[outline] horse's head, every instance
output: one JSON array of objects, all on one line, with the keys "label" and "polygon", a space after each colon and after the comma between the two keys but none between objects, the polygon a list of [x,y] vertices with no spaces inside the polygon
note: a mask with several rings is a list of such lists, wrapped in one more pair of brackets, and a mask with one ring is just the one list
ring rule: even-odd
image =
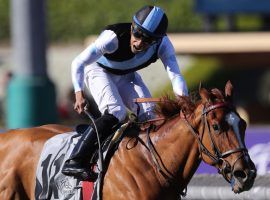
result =
[{"label": "horse's head", "polygon": [[233,105],[232,99],[233,87],[229,80],[225,87],[225,95],[219,89],[212,89],[211,92],[201,87],[199,92],[202,100],[195,112],[195,122],[198,132],[198,138],[202,159],[207,163],[216,167],[226,180],[231,184],[232,190],[236,193],[238,193],[249,190],[253,185],[256,175],[256,169],[254,164],[250,158],[244,141],[245,135],[246,123],[240,116]]}]

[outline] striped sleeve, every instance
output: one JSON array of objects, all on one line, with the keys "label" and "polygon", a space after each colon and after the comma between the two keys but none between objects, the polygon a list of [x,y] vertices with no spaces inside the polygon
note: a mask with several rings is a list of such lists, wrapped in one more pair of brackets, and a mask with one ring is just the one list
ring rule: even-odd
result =
[{"label": "striped sleeve", "polygon": [[91,44],[72,61],[71,67],[71,71],[72,81],[75,92],[83,90],[84,76],[84,67],[87,65],[91,64],[100,58],[103,54],[108,53],[112,53],[117,50],[118,46],[118,40],[116,35],[113,31],[109,30],[104,30],[96,40],[95,42]]},{"label": "striped sleeve", "polygon": [[174,93],[178,95],[183,95],[187,96],[188,95],[188,91],[187,87],[186,82],[183,77],[180,71],[177,61],[174,48],[171,42],[167,36],[165,36],[162,41],[159,48],[158,52],[158,56],[161,60],[168,74],[170,81],[171,81]]}]

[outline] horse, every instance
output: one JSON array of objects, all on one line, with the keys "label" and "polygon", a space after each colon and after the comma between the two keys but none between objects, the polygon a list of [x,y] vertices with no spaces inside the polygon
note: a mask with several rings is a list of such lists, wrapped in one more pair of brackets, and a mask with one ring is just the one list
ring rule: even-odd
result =
[{"label": "horse", "polygon": [[[246,124],[237,112],[233,104],[233,86],[229,80],[225,86],[224,92],[216,88],[210,90],[200,87],[197,100],[191,95],[173,99],[166,96],[161,99],[156,109],[159,118],[154,122],[149,123],[149,128],[142,129],[134,128],[129,128],[112,157],[107,168],[104,178],[102,192],[102,199],[118,200],[125,199],[139,200],[178,199],[184,194],[189,182],[202,161],[217,168],[219,173],[229,182],[234,193],[240,193],[251,189],[256,176],[256,167],[250,158],[244,141]],[[45,125],[40,127],[10,130],[0,135],[0,199],[6,200],[13,199],[19,200],[34,199],[35,175],[38,160],[44,144],[47,140],[55,135],[71,131],[68,127],[57,125]]]}]

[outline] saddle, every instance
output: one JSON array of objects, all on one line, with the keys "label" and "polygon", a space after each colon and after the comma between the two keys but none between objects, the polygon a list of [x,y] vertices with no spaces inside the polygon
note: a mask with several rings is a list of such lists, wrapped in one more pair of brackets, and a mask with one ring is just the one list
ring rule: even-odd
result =
[{"label": "saddle", "polygon": [[[91,157],[90,161],[90,165],[92,166],[90,170],[92,170],[98,174],[97,179],[93,184],[91,195],[91,200],[98,200],[102,199],[102,187],[104,179],[105,174],[109,165],[110,160],[114,154],[118,147],[121,141],[128,133],[134,136],[139,135],[140,131],[150,130],[154,127],[159,127],[160,123],[156,123],[161,120],[159,119],[148,120],[143,122],[138,122],[136,115],[131,114],[127,122],[116,127],[112,134],[107,137],[101,145],[101,149],[97,148]],[[78,134],[83,134],[89,127],[89,125],[79,125],[76,130],[77,130]],[[90,189],[85,182],[85,190]],[[100,151],[103,156],[100,156]]]},{"label": "saddle", "polygon": [[[96,145],[97,147],[94,152],[91,156],[90,161],[90,166],[95,166],[100,158],[99,157],[99,148],[100,148],[104,158],[104,161],[109,161],[111,157],[115,151],[118,147],[118,145],[124,136],[124,131],[130,126],[130,122],[128,122],[126,123],[118,124],[118,125],[114,127],[111,134],[103,140],[100,147],[99,147],[98,142],[95,143],[95,147]],[[91,125],[87,124],[79,124],[75,129],[78,135],[81,135],[90,128]]]}]

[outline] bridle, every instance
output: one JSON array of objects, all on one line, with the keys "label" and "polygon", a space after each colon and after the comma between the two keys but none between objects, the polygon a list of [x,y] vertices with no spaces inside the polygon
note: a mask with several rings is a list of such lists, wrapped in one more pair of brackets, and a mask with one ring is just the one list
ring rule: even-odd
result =
[{"label": "bridle", "polygon": [[[219,108],[226,108],[232,110],[230,111],[235,111],[235,108],[231,104],[225,102],[221,102],[213,104],[206,106],[204,104],[203,108],[200,121],[204,123],[203,128],[202,135],[192,126],[184,112],[180,111],[180,117],[186,124],[189,128],[191,132],[195,137],[198,143],[200,155],[202,160],[210,165],[215,166],[218,170],[219,173],[223,176],[226,181],[233,185],[235,180],[234,179],[232,173],[234,170],[235,164],[243,157],[247,157],[250,159],[248,154],[248,150],[244,147],[240,146],[234,149],[231,149],[223,153],[220,150],[217,146],[213,138],[213,134],[211,131],[209,123],[207,119],[207,114],[212,111]],[[147,146],[150,152],[152,158],[157,169],[164,177],[168,182],[170,184],[177,188],[178,182],[177,178],[167,170],[162,161],[155,148],[153,143],[151,142],[150,133],[152,126],[150,126],[147,131]],[[138,98],[134,99],[134,103],[138,105],[137,114],[138,114],[140,110],[139,103],[148,102],[163,102],[167,100],[159,98]],[[211,140],[211,151],[203,144],[203,138],[206,128],[207,128],[210,140]],[[232,165],[224,158],[238,152],[242,153],[235,159]],[[186,187],[183,191],[181,188],[178,192],[180,196],[186,196]],[[204,154],[209,157],[212,161],[212,163],[208,163],[204,158],[202,154]],[[154,119],[155,120],[165,120],[164,118]]]},{"label": "bridle", "polygon": [[[230,182],[231,184],[231,180],[228,176],[229,173],[233,172],[234,168],[235,165],[238,160],[244,156],[248,155],[247,153],[247,149],[243,147],[240,147],[226,151],[226,152],[222,153],[217,146],[213,138],[213,134],[211,131],[208,120],[207,119],[207,114],[212,111],[218,108],[225,108],[232,109],[232,106],[230,104],[223,102],[219,102],[221,103],[216,103],[208,106],[204,106],[201,116],[203,124],[203,129],[202,134],[198,134],[200,133],[193,127],[185,116],[185,114],[183,118],[190,130],[197,140],[201,157],[204,162],[217,167],[219,173],[222,174],[226,181]],[[204,145],[202,141],[205,131],[206,127],[207,128],[209,136],[211,143],[211,149],[214,154]],[[233,163],[232,167],[224,158],[232,154],[237,153],[237,152],[241,152],[241,153]],[[203,158],[202,154],[204,154],[208,157],[213,161],[213,163],[209,163],[204,159]]]}]

